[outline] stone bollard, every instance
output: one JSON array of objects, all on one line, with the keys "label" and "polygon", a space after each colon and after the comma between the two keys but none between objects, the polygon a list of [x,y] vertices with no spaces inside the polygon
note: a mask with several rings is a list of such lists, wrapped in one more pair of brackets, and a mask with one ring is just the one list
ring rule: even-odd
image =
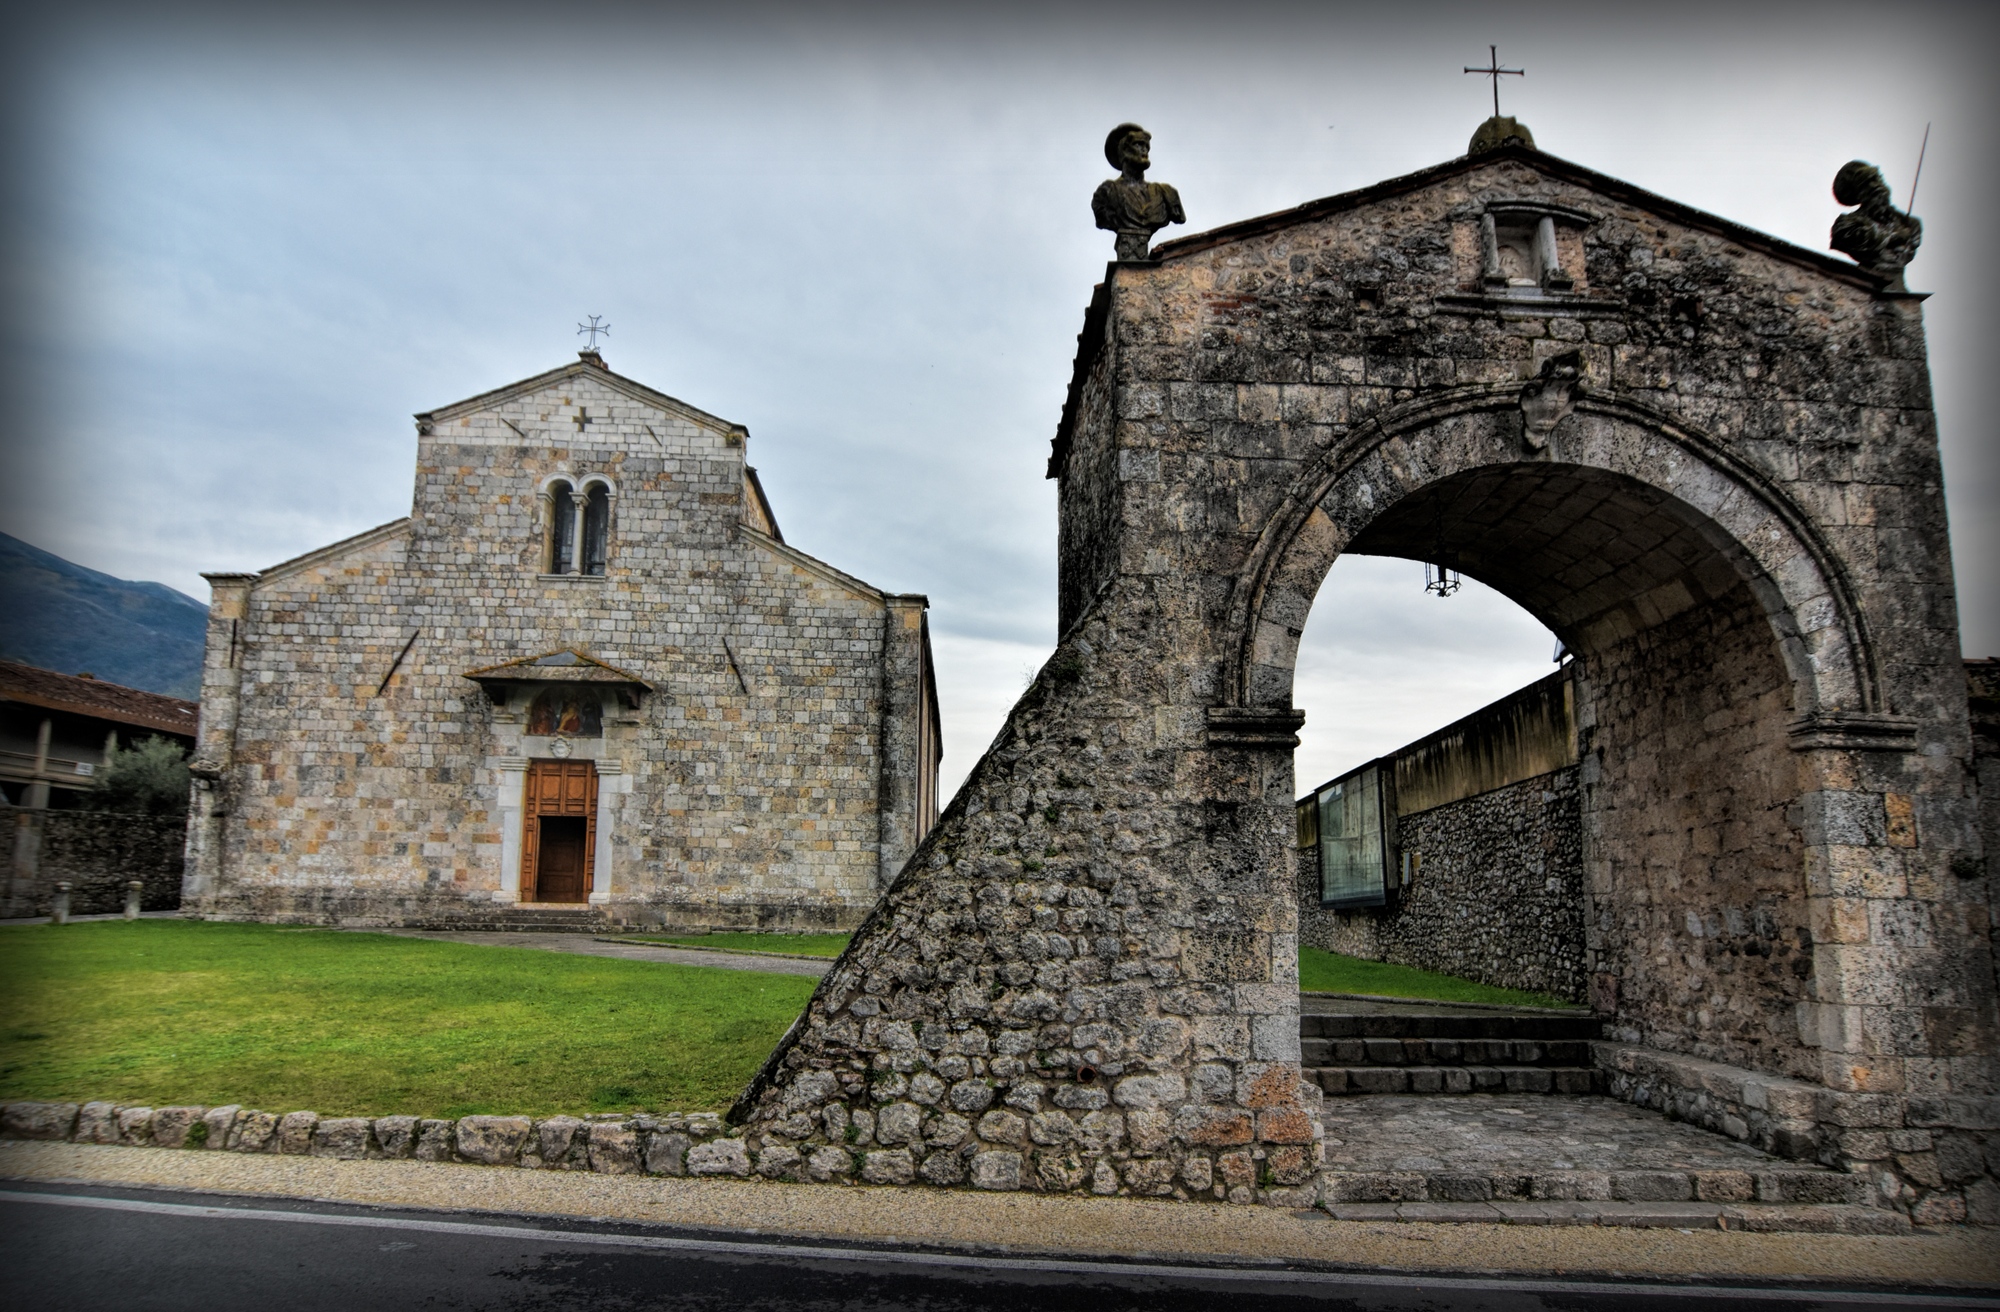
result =
[{"label": "stone bollard", "polygon": [[66,925],[69,919],[70,895],[72,885],[70,881],[58,881],[55,886],[49,923],[56,925]]},{"label": "stone bollard", "polygon": [[139,919],[144,884],[142,880],[135,879],[126,882],[126,896],[122,919],[129,921]]}]

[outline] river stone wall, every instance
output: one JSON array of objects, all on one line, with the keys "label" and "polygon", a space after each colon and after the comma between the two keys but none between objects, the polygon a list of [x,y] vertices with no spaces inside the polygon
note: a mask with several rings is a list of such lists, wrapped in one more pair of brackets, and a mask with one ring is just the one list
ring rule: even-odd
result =
[{"label": "river stone wall", "polygon": [[1436,971],[1498,986],[1551,994],[1572,1001],[1583,1001],[1588,989],[1578,768],[1573,766],[1397,819],[1397,835],[1407,879],[1386,907],[1343,910],[1320,907],[1316,850],[1301,852],[1300,871],[1300,943],[1349,955]]},{"label": "river stone wall", "polygon": [[171,910],[180,907],[186,828],[186,816],[126,815],[84,811],[11,809],[11,847],[5,908],[0,914],[9,917],[49,916],[56,883],[69,881],[71,915],[113,914],[124,911],[127,881],[142,880],[141,910]]}]

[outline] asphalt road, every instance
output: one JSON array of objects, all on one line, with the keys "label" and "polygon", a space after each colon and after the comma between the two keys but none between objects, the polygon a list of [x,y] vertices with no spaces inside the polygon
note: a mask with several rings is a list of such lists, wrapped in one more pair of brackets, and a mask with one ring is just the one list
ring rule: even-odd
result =
[{"label": "asphalt road", "polygon": [[743,1236],[460,1213],[401,1212],[184,1193],[15,1184],[0,1186],[0,1307],[13,1311],[200,1309],[204,1312],[349,1309],[903,1309],[939,1312],[1033,1308],[1037,1312],[1216,1312],[1297,1312],[1583,1309],[1698,1309],[2000,1308],[2000,1300],[1929,1295],[1404,1276],[1295,1268],[1135,1265],[747,1240]]}]

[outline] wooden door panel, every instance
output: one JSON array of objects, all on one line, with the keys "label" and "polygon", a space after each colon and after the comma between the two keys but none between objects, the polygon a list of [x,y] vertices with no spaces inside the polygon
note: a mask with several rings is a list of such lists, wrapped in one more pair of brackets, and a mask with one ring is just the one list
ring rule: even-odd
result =
[{"label": "wooden door panel", "polygon": [[[597,778],[594,764],[589,761],[532,760],[524,790],[524,835],[520,881],[525,901],[585,901],[594,884]],[[564,825],[545,832],[543,819],[556,817],[579,819],[582,825]]]}]

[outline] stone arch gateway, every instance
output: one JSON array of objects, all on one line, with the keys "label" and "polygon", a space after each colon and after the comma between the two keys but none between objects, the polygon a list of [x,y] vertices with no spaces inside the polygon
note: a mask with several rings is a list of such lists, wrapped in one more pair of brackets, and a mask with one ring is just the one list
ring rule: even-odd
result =
[{"label": "stone arch gateway", "polygon": [[[1577,655],[1593,1003],[1613,1039],[1598,1048],[1614,1087],[1781,1152],[1871,1171],[1903,1205],[1956,1185],[1887,1143],[1973,1144],[1994,1113],[1994,962],[1919,298],[1839,259],[1796,248],[1524,147],[1506,146],[1367,189],[1163,245],[1152,260],[1112,265],[1089,308],[1049,474],[1060,481],[1060,644],[1006,726],[734,1111],[766,1173],[1292,1202],[1310,1199],[1318,1158],[1318,1091],[1300,1083],[1292,866],[1292,660],[1321,579],[1344,551],[1424,558],[1442,550],[1555,628]],[[1526,289],[1483,278],[1482,229],[1519,212],[1537,215],[1562,276]]]}]

